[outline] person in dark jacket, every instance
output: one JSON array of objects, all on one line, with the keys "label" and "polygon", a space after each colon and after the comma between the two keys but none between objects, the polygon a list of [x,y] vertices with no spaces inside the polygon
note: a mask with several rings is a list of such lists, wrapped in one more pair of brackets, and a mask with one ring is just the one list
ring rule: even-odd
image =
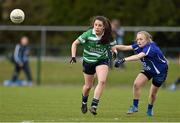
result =
[{"label": "person in dark jacket", "polygon": [[25,36],[23,36],[22,38],[21,36],[20,43],[21,44],[17,44],[15,48],[13,56],[14,66],[14,70],[13,75],[11,80],[14,84],[17,80],[18,82],[18,76],[21,70],[23,70],[26,76],[27,80],[27,82],[23,84],[30,85],[32,85],[32,81],[31,70],[30,70],[28,57],[29,55],[29,49],[28,45],[29,41],[29,38]]}]

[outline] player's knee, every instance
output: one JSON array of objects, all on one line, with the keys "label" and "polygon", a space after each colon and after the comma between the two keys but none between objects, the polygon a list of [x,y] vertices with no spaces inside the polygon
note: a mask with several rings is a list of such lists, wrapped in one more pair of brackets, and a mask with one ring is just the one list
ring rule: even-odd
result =
[{"label": "player's knee", "polygon": [[93,87],[90,85],[84,85],[84,88],[87,90],[89,90]]},{"label": "player's knee", "polygon": [[157,94],[154,93],[150,94],[150,98],[153,99],[157,98],[156,97],[156,95]]},{"label": "player's knee", "polygon": [[106,82],[107,81],[99,81],[98,84],[102,85],[100,86],[105,86]]},{"label": "player's knee", "polygon": [[140,89],[140,85],[136,83],[135,82],[133,86],[135,90],[136,90]]}]

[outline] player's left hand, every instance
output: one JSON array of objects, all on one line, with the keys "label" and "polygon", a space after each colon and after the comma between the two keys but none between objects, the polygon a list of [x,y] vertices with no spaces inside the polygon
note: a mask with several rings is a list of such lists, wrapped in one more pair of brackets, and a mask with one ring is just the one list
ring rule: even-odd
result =
[{"label": "player's left hand", "polygon": [[114,61],[117,57],[117,53],[116,52],[112,52],[112,58]]},{"label": "player's left hand", "polygon": [[115,65],[113,65],[117,68],[121,66],[119,65],[122,65],[125,61],[125,59],[123,58],[121,59],[119,59],[115,61]]},{"label": "player's left hand", "polygon": [[74,57],[72,57],[70,61],[70,64],[76,63],[76,58]]},{"label": "player's left hand", "polygon": [[118,52],[117,51],[116,46],[114,46],[111,48],[112,56],[112,57],[114,61],[117,57]]}]

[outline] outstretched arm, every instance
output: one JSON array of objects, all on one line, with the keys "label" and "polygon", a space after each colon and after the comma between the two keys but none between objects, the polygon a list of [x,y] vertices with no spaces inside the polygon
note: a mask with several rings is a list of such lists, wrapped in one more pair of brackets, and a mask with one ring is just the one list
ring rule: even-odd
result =
[{"label": "outstretched arm", "polygon": [[147,55],[143,52],[140,53],[135,55],[134,55],[124,58],[125,61],[135,61],[140,59],[146,56]]},{"label": "outstretched arm", "polygon": [[116,46],[112,47],[113,50],[117,49],[115,50],[120,50],[124,51],[133,50],[132,45],[114,45]]},{"label": "outstretched arm", "polygon": [[146,56],[147,55],[143,52],[141,52],[141,53],[127,57],[122,59],[118,59],[115,63],[115,67],[118,67],[122,64],[127,61],[135,61],[140,59]]},{"label": "outstretched arm", "polygon": [[133,49],[132,45],[116,45],[111,48],[113,55],[114,53],[116,57],[117,54],[119,49],[120,50],[125,51],[133,50]]}]

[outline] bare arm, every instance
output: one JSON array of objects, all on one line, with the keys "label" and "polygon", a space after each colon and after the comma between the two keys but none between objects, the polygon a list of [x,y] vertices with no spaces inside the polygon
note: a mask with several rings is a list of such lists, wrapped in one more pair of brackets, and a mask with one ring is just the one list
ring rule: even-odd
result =
[{"label": "bare arm", "polygon": [[134,55],[124,58],[125,61],[135,61],[140,59],[146,56],[146,54],[142,52],[141,53]]},{"label": "bare arm", "polygon": [[80,44],[79,40],[75,40],[72,44],[71,49],[71,55],[72,57],[76,57],[77,46]]},{"label": "bare arm", "polygon": [[126,51],[130,50],[134,50],[133,49],[131,45],[117,45],[114,47],[118,50]]},{"label": "bare arm", "polygon": [[115,63],[115,67],[117,67],[117,68],[122,64],[127,61],[136,61],[146,56],[147,55],[143,52],[141,52],[141,53],[127,57],[126,58],[118,59]]},{"label": "bare arm", "polygon": [[116,45],[111,48],[113,50],[111,51],[117,54],[117,50],[128,51],[129,50],[133,50],[132,46],[130,45]]}]

